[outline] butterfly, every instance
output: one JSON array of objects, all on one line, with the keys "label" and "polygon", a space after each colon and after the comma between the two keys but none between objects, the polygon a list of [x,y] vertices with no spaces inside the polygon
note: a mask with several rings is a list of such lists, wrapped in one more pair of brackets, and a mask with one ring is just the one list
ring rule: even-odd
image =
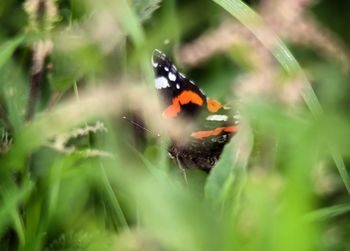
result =
[{"label": "butterfly", "polygon": [[209,172],[213,167],[219,158],[225,145],[239,129],[239,120],[230,114],[229,110],[218,101],[207,97],[203,91],[191,80],[181,73],[167,56],[159,50],[154,50],[152,57],[152,63],[155,76],[155,87],[160,96],[163,110],[162,115],[167,122],[176,124],[177,121],[182,120],[187,121],[196,125],[192,131],[180,128],[182,139],[173,139],[168,151],[171,158],[174,159],[181,168],[200,169]]}]

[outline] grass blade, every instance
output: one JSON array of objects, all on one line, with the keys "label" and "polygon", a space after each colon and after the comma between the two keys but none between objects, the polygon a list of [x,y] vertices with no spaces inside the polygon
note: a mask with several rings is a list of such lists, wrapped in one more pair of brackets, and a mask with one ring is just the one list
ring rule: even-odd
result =
[{"label": "grass blade", "polygon": [[[9,224],[9,223],[11,219],[15,220],[15,223],[17,231],[20,229],[19,225],[18,221],[19,223],[17,208],[28,195],[31,191],[33,187],[33,183],[29,182],[28,182],[16,191],[12,190],[10,191],[6,191],[6,190],[1,192],[4,196],[3,200],[3,204],[0,209],[0,233],[4,230],[7,224]],[[22,230],[19,231],[22,232]]]},{"label": "grass blade", "polygon": [[[251,9],[250,7],[240,0],[212,0],[222,7],[249,29],[274,56],[288,74],[301,76],[305,85],[301,94],[305,102],[313,115],[316,117],[322,114],[323,112],[322,108],[318,100],[316,95],[299,64],[295,58],[283,42],[271,31],[266,27],[264,25],[260,16]],[[333,151],[332,156],[334,162],[349,194],[350,194],[350,178],[348,173],[344,169],[344,162],[340,154]]]},{"label": "grass blade", "polygon": [[[213,201],[215,204],[223,206],[230,210],[235,203],[232,203],[237,200],[240,194],[240,184],[242,184],[242,179],[244,175],[246,166],[249,158],[252,146],[252,135],[248,127],[242,126],[240,131],[225,148],[220,159],[208,178],[205,187],[205,192],[208,199]],[[238,196],[231,196],[236,195]]]},{"label": "grass blade", "polygon": [[328,220],[332,217],[335,217],[349,212],[350,210],[350,205],[348,204],[339,204],[341,205],[337,205],[325,208],[320,209],[315,211],[311,213],[306,216],[306,219],[311,221]]}]

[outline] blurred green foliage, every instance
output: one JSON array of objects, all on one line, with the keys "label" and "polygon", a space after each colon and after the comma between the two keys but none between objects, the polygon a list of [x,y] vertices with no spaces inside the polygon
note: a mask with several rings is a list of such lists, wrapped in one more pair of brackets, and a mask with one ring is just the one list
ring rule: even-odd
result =
[{"label": "blurred green foliage", "polygon": [[[71,0],[29,0],[25,1],[1,0],[0,8],[0,250],[192,250],[348,250],[350,243],[347,237],[350,233],[349,202],[350,183],[348,169],[350,157],[349,76],[348,54],[350,35],[347,25],[350,21],[348,1],[321,0],[305,8],[320,32],[319,44],[305,35],[305,43],[288,38],[278,39],[274,48],[269,48],[271,40],[260,31],[271,28],[261,20],[260,12],[266,1],[245,1],[246,5],[238,0],[193,1],[157,0],[103,0],[99,1]],[[207,60],[190,67],[180,58],[174,58],[183,64],[183,69],[211,96],[237,105],[242,116],[241,130],[226,147],[219,161],[209,175],[195,170],[186,170],[186,181],[183,174],[167,156],[168,136],[157,137],[155,124],[160,123],[152,110],[146,110],[153,95],[153,77],[149,58],[154,48],[163,49],[173,58],[173,53],[179,55],[183,45],[191,42],[216,29],[223,20],[240,20],[261,47],[250,47],[249,43],[236,44],[213,52]],[[280,83],[273,87],[264,81],[260,84],[261,76],[254,80],[252,90],[236,98],[242,76],[253,76],[260,71],[248,54],[263,47],[275,58],[269,68]],[[292,103],[284,102],[298,87],[298,82],[289,81],[296,76],[307,76],[302,79],[304,89],[299,90],[299,101]],[[134,117],[129,110],[144,112],[145,130],[133,126]],[[214,47],[227,43],[226,37],[214,41]],[[287,0],[283,3],[309,2]],[[281,95],[287,86],[289,91]]]}]

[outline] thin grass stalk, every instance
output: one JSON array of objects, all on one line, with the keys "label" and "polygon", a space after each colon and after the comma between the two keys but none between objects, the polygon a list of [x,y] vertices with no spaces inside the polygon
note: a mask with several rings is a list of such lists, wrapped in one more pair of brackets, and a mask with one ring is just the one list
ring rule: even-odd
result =
[{"label": "thin grass stalk", "polygon": [[[302,91],[301,95],[304,101],[313,115],[313,116],[317,117],[324,113],[319,101],[318,100],[316,95],[298,62],[286,46],[274,33],[264,26],[263,22],[260,16],[256,13],[247,5],[240,0],[212,0],[222,7],[249,29],[259,40],[273,55],[278,61],[286,72],[291,76],[296,75],[301,76],[305,85],[304,89]],[[345,169],[344,161],[339,153],[335,150],[331,150],[331,155],[346,188],[348,193],[350,194],[350,179],[349,175]]]}]

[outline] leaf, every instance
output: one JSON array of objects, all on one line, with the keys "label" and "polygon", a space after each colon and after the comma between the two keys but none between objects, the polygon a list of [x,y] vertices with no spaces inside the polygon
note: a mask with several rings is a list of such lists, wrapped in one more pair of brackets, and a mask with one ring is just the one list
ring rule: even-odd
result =
[{"label": "leaf", "polygon": [[22,34],[21,36],[15,37],[15,38],[8,41],[0,48],[0,70],[6,62],[10,59],[17,47],[21,44],[24,39],[24,37]]}]

